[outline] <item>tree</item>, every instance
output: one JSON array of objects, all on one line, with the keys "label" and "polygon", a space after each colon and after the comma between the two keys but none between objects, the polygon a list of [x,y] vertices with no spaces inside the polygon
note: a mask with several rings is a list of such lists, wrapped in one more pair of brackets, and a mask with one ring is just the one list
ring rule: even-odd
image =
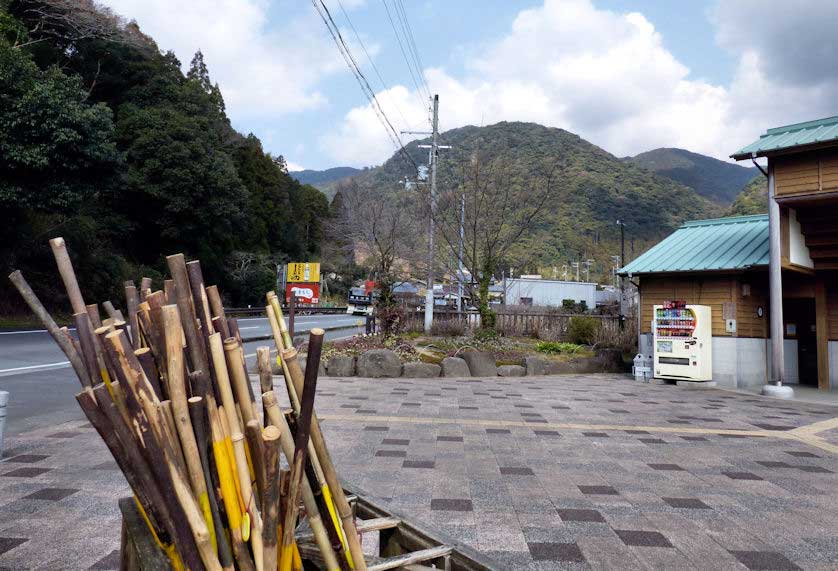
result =
[{"label": "tree", "polygon": [[417,252],[414,239],[418,231],[415,225],[416,217],[411,215],[414,206],[408,195],[395,193],[390,196],[382,197],[368,186],[351,179],[342,186],[340,211],[330,230],[332,236],[339,236],[345,241],[346,247],[374,277],[379,293],[376,305],[384,332],[388,334],[398,317],[394,310],[396,305],[393,295],[393,287],[407,277],[416,260]]},{"label": "tree", "polygon": [[[458,187],[441,195],[437,203],[436,217],[440,234],[455,263],[460,259],[471,277],[463,286],[476,303],[481,316],[481,328],[495,328],[495,315],[489,305],[489,288],[499,269],[512,263],[521,268],[527,264],[527,252],[520,248],[529,233],[535,229],[539,222],[553,187],[553,177],[559,163],[548,159],[535,166],[529,184],[524,185],[512,175],[507,165],[501,160],[483,162],[476,152],[469,162],[462,165],[462,178]],[[465,201],[462,258],[460,258],[460,234],[461,208],[463,197]]]}]

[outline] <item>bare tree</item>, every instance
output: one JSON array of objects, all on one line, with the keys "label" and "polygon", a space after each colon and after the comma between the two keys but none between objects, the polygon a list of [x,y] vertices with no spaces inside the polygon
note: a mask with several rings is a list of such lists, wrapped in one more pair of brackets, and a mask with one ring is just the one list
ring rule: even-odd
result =
[{"label": "bare tree", "polygon": [[14,47],[18,48],[45,41],[51,41],[69,50],[78,42],[90,39],[98,39],[122,43],[144,48],[155,47],[152,40],[140,32],[138,27],[134,21],[127,22],[109,8],[91,0],[13,0],[10,7],[28,28],[28,38],[22,42],[16,42]]},{"label": "bare tree", "polygon": [[[460,182],[458,186],[440,196],[436,210],[437,224],[445,246],[449,252],[448,259],[460,260],[471,278],[464,281],[464,288],[480,311],[482,328],[494,328],[495,316],[489,305],[489,291],[492,279],[503,265],[525,266],[528,261],[519,247],[539,223],[554,186],[554,176],[560,165],[554,160],[547,160],[536,166],[526,181],[522,182],[502,160],[484,161],[475,153],[468,162],[462,165]],[[461,245],[460,230],[462,215],[463,221],[462,258],[460,258]],[[464,199],[464,213],[460,210]],[[510,259],[514,251],[516,259]]]},{"label": "bare tree", "polygon": [[[373,275],[380,293],[377,305],[379,311],[392,309],[395,305],[392,290],[396,284],[408,278],[414,270],[420,249],[416,244],[416,236],[420,235],[416,226],[415,200],[403,192],[392,192],[385,195],[363,182],[353,179],[339,187],[342,199],[340,211],[336,213],[328,233],[332,237],[326,240],[336,247],[342,247],[345,255],[353,256],[356,262]],[[387,320],[382,317],[383,327],[387,333],[388,327]]]}]

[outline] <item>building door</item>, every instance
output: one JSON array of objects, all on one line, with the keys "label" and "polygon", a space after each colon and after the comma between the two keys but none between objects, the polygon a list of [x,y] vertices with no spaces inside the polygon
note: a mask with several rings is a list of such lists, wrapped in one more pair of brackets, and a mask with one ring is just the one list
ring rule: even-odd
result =
[{"label": "building door", "polygon": [[[803,298],[799,299],[786,299],[784,303],[784,319],[786,323],[787,338],[797,338],[798,368],[799,382],[803,385],[817,386],[818,380],[817,347],[815,312],[815,300],[811,298]],[[789,329],[789,324],[793,324],[793,329]],[[793,331],[792,335],[788,334]]]}]

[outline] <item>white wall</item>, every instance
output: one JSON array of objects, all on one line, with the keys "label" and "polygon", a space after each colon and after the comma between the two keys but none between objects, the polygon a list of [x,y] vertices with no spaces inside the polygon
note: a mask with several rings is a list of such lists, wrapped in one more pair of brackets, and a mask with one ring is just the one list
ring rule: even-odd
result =
[{"label": "white wall", "polygon": [[829,341],[828,344],[829,368],[829,383],[830,389],[838,389],[838,341]]},{"label": "white wall", "polygon": [[508,305],[519,305],[521,298],[532,298],[533,305],[542,306],[560,306],[565,299],[571,299],[578,303],[585,301],[588,308],[593,309],[596,304],[596,283],[560,281],[556,280],[514,279],[506,278],[506,299]]},{"label": "white wall", "polygon": [[713,378],[719,386],[731,388],[741,388],[765,384],[767,377],[767,340],[754,338],[722,337],[713,337]]},{"label": "white wall", "polygon": [[791,263],[810,268],[814,267],[808,248],[805,244],[805,240],[801,230],[801,227],[795,210],[789,208],[789,260]]}]

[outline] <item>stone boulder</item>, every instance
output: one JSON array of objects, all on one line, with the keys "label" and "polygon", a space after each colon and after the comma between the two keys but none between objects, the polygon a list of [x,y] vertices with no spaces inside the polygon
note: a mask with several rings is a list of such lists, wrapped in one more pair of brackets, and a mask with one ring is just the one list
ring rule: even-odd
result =
[{"label": "stone boulder", "polygon": [[497,367],[497,375],[504,377],[517,377],[524,376],[527,371],[524,367],[520,365],[513,365],[502,365]]},{"label": "stone boulder", "polygon": [[468,365],[465,360],[457,357],[446,357],[441,361],[442,377],[467,377],[471,374]]},{"label": "stone boulder", "polygon": [[357,376],[368,378],[400,377],[402,373],[402,364],[398,356],[392,351],[388,349],[371,349],[360,355],[357,359],[356,368]]},{"label": "stone boulder", "polygon": [[433,363],[415,362],[404,363],[401,377],[408,378],[434,378],[440,376],[441,366]]},{"label": "stone boulder", "polygon": [[328,360],[325,367],[326,373],[328,376],[339,377],[355,376],[355,358],[351,356],[341,355],[335,355]]},{"label": "stone boulder", "polygon": [[[307,356],[303,354],[298,356],[298,361],[303,372],[305,372],[307,363]],[[326,376],[325,362],[321,359],[319,366],[318,372],[318,376]],[[277,374],[282,374],[282,370]]]},{"label": "stone boulder", "polygon": [[478,377],[490,377],[497,376],[497,370],[495,358],[491,353],[478,351],[467,351],[460,354],[463,360],[467,363],[471,376]]},{"label": "stone boulder", "polygon": [[551,363],[544,359],[533,356],[526,356],[524,359],[524,365],[527,376],[545,375],[549,373]]}]

